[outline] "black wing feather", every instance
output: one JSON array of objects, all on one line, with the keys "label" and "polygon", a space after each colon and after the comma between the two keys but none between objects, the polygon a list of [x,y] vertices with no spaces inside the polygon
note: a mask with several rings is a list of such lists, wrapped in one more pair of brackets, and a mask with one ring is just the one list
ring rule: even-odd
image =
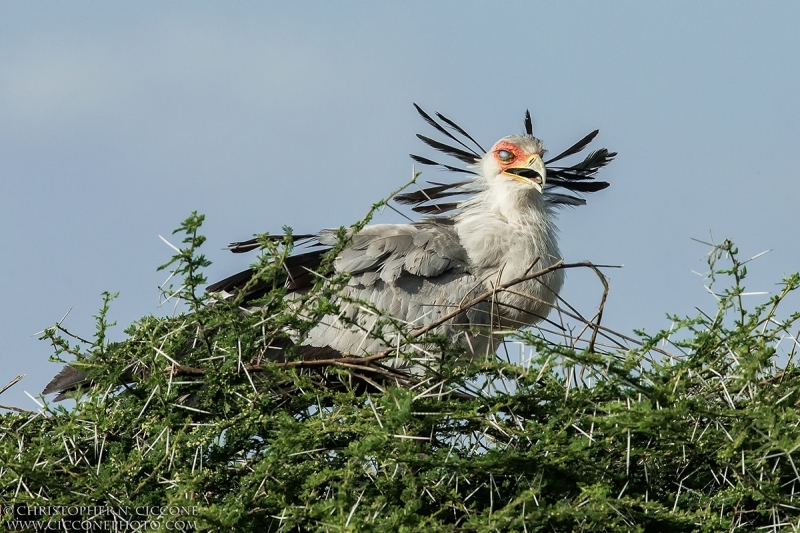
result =
[{"label": "black wing feather", "polygon": [[452,203],[435,204],[427,205],[423,205],[412,208],[412,210],[418,213],[427,214],[437,214],[453,210],[458,208],[459,202],[454,202]]},{"label": "black wing feather", "polygon": [[[242,253],[261,248],[258,237],[244,241],[229,243],[227,249],[234,253]],[[312,234],[301,234],[297,235],[291,235],[291,241],[296,244],[305,244],[301,241],[309,241],[314,239],[317,237]],[[282,241],[288,236],[284,235],[269,235],[261,238],[272,241]]]},{"label": "black wing feather", "polygon": [[[324,256],[331,249],[328,247],[305,253],[289,256],[283,262],[284,271],[286,275],[285,286],[292,291],[312,285],[314,276],[310,272],[318,269]],[[256,272],[251,268],[247,269],[208,286],[205,292],[212,293],[224,291],[230,293],[239,293],[253,277]],[[252,300],[261,297],[273,288],[272,280],[260,280],[248,288],[246,295],[247,300]]]}]

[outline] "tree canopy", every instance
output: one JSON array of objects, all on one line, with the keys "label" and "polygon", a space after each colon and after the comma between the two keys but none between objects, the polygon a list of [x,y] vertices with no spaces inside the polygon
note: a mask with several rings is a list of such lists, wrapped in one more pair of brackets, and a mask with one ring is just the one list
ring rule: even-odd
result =
[{"label": "tree canopy", "polygon": [[[673,328],[632,338],[602,326],[602,307],[588,320],[565,303],[551,324],[509,336],[525,347],[521,359],[503,351],[492,359],[464,361],[458,348],[444,339],[406,327],[402,340],[431,350],[441,364],[427,375],[402,379],[379,363],[394,352],[366,360],[344,357],[303,358],[292,344],[324,316],[338,311],[334,296],[346,277],[320,282],[302,298],[288,299],[282,283],[282,262],[292,250],[291,239],[263,239],[264,249],[255,267],[257,281],[272,283],[274,288],[255,303],[237,297],[214,301],[203,291],[202,216],[193,214],[178,228],[184,242],[166,267],[175,274],[166,295],[185,303],[172,317],[146,316],[128,326],[123,342],[108,342],[110,293],[104,294],[93,337],[80,336],[56,324],[42,336],[53,345],[55,357],[89,373],[91,384],[76,394],[74,408],[50,403],[37,412],[6,413],[0,419],[0,503],[6,528],[20,530],[37,522],[56,530],[315,531],[482,531],[709,531],[798,529],[800,508],[794,500],[800,460],[800,375],[795,362],[797,313],[784,313],[780,303],[800,285],[798,273],[784,279],[779,293],[749,309],[742,299],[748,267],[729,240],[714,247],[709,256],[712,286],[720,301],[715,316],[673,317]],[[264,354],[277,346],[286,354],[274,361]]]}]

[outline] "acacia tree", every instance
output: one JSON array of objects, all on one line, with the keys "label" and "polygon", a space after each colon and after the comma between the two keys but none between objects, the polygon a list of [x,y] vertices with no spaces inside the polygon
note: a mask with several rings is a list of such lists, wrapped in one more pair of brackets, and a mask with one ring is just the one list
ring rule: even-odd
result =
[{"label": "acacia tree", "polygon": [[[252,531],[715,531],[798,528],[798,507],[792,499],[799,481],[798,371],[794,361],[797,344],[791,332],[800,314],[781,314],[781,301],[800,285],[798,274],[784,279],[780,293],[750,310],[741,302],[747,270],[730,241],[715,247],[710,255],[712,279],[718,288],[719,308],[715,316],[674,317],[671,330],[631,338],[602,327],[598,311],[590,321],[564,303],[557,315],[578,328],[554,322],[555,335],[542,328],[513,335],[528,348],[529,358],[464,361],[459,347],[425,331],[384,320],[402,334],[402,344],[434,351],[441,364],[424,377],[401,376],[379,363],[389,352],[363,358],[344,356],[306,359],[290,341],[303,337],[322,317],[338,311],[337,293],[345,278],[322,280],[301,298],[288,298],[282,283],[282,263],[291,251],[292,240],[263,239],[264,251],[254,268],[257,282],[272,283],[272,290],[255,303],[236,298],[212,302],[204,291],[201,216],[194,214],[182,223],[183,245],[170,262],[179,289],[167,293],[186,302],[183,311],[171,317],[146,316],[129,326],[123,342],[107,342],[108,310],[114,295],[105,293],[93,338],[85,341],[58,325],[44,332],[57,358],[88,372],[91,384],[80,391],[72,408],[50,403],[37,413],[8,413],[0,421],[0,504],[5,506],[4,525],[14,530],[45,523],[50,529]],[[285,354],[279,359],[264,357],[275,346]]]}]

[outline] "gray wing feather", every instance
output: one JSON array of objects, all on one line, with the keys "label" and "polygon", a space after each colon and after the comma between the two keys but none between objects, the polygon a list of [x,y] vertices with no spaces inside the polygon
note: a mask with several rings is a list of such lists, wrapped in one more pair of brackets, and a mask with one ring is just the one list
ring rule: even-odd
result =
[{"label": "gray wing feather", "polygon": [[[379,270],[381,279],[388,283],[393,282],[405,273],[425,277],[435,277],[449,270],[465,272],[467,265],[467,255],[451,225],[438,223],[432,220],[411,225],[392,225],[388,224],[369,226],[351,238],[353,242],[337,256],[334,264],[337,271],[356,275]],[[336,232],[332,229],[320,233],[319,239],[321,243],[331,245],[335,240]],[[358,282],[368,286],[375,282],[375,276],[366,276]]]},{"label": "gray wing feather", "polygon": [[405,256],[398,253],[396,254],[391,254],[384,260],[380,267],[381,272],[380,277],[384,282],[391,283],[398,279],[403,272],[405,263]]},{"label": "gray wing feather", "polygon": [[[450,220],[428,220],[409,225],[376,225],[367,227],[353,237],[350,245],[341,252],[334,263],[337,271],[351,273],[353,277],[345,290],[345,296],[361,301],[414,328],[430,323],[457,308],[459,304],[481,288],[475,276],[468,271],[468,259]],[[310,332],[307,342],[315,346],[326,346],[355,355],[369,354],[391,346],[398,333],[389,324],[381,330],[375,314],[365,307],[341,302],[345,310],[340,316],[328,316]],[[489,307],[483,304],[462,313],[434,330],[455,339],[461,333],[473,337],[467,344],[474,349],[485,349],[489,338],[486,334],[470,333],[463,330],[473,326],[489,326]],[[330,245],[335,243],[337,231],[327,230],[320,234],[320,242]]]}]

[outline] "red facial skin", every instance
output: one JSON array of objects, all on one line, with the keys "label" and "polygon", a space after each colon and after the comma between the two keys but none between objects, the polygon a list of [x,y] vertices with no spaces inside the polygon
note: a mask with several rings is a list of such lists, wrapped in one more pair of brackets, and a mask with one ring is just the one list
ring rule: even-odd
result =
[{"label": "red facial skin", "polygon": [[[507,141],[500,141],[494,146],[493,154],[502,172],[508,168],[521,167],[527,166],[527,161],[530,156],[517,146]],[[505,150],[512,154],[512,159],[508,161],[504,161],[499,158],[498,151]]]}]

